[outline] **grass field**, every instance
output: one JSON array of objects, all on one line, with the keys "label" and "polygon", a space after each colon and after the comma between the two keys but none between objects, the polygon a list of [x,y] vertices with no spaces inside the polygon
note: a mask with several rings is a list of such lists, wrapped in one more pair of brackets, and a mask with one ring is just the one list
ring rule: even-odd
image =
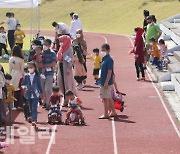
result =
[{"label": "grass field", "polygon": [[[41,9],[41,29],[52,29],[51,24],[53,21],[64,22],[70,24],[69,12],[73,11],[78,13],[83,23],[85,31],[97,32],[116,33],[127,34],[131,34],[132,30],[135,26],[141,26],[142,24],[143,17],[142,13],[144,9],[148,9],[151,13],[156,15],[158,20],[159,21],[173,15],[180,13],[180,4],[179,0],[42,0]],[[0,9],[0,21],[5,19],[4,15],[7,11],[11,11],[15,12],[16,16],[22,24],[24,29],[30,29],[30,23],[32,11],[31,9]],[[36,27],[36,24],[33,24],[33,27]]]}]

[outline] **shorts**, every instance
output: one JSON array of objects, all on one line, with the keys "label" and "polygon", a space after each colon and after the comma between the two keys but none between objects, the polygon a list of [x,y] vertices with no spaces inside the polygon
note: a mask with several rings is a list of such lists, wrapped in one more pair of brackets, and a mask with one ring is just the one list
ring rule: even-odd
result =
[{"label": "shorts", "polygon": [[93,71],[93,75],[99,75],[99,70],[101,69],[94,69]]},{"label": "shorts", "polygon": [[108,87],[106,90],[103,85],[102,87],[101,85],[100,90],[100,97],[103,99],[111,99],[112,98],[111,89],[112,86],[108,86]]},{"label": "shorts", "polygon": [[5,104],[5,108],[12,109],[14,107],[14,103],[12,102],[6,102]]}]

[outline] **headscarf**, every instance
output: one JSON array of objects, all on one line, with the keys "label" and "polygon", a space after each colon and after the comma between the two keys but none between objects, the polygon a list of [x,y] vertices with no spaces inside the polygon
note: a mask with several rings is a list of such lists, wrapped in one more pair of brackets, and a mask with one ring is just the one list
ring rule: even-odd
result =
[{"label": "headscarf", "polygon": [[143,29],[139,27],[138,28],[138,29],[135,40],[134,45],[135,46],[136,46],[138,42],[140,37],[142,37],[143,31]]},{"label": "headscarf", "polygon": [[134,43],[134,48],[129,52],[130,54],[135,52],[135,48],[138,43],[138,42],[140,38],[141,36],[142,38],[143,33],[143,29],[139,27],[138,26],[138,31],[137,31]]},{"label": "headscarf", "polygon": [[57,54],[57,57],[58,61],[62,61],[63,60],[62,56],[64,51],[65,52],[71,45],[71,40],[69,36],[65,35],[64,35],[60,37],[59,36],[59,41],[63,43],[63,44],[60,48]]},{"label": "headscarf", "polygon": [[74,42],[79,44],[79,42],[81,46],[83,51],[86,52],[87,52],[87,46],[86,42],[84,38],[83,31],[79,29],[80,30],[77,30],[76,34],[80,34],[81,36],[78,38],[74,39],[74,41],[72,42]]}]

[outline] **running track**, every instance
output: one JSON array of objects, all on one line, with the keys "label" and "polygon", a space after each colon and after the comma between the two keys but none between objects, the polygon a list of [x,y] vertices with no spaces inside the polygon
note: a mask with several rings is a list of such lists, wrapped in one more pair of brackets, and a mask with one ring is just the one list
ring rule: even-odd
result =
[{"label": "running track", "polygon": [[[95,88],[85,88],[85,91],[78,92],[81,99],[82,97],[84,109],[83,111],[86,119],[87,125],[82,127],[70,126],[50,126],[45,123],[47,115],[47,112],[39,108],[39,127],[41,127],[40,132],[44,132],[48,127],[57,131],[50,133],[52,139],[38,139],[36,131],[35,134],[36,137],[35,144],[29,144],[25,145],[20,143],[21,139],[17,132],[21,126],[30,128],[30,125],[23,120],[23,113],[14,113],[17,117],[14,124],[15,128],[14,134],[15,138],[15,143],[8,148],[2,151],[7,154],[35,154],[39,153],[46,154],[44,153],[59,154],[102,154],[161,154],[176,154],[180,153],[180,139],[178,135],[178,131],[174,129],[172,124],[156,90],[146,74],[147,82],[137,82],[136,80],[133,57],[127,54],[133,44],[127,36],[91,33],[87,33],[85,35],[88,45],[88,50],[91,54],[92,49],[96,47],[100,48],[103,43],[108,42],[111,46],[111,54],[115,61],[116,80],[118,81],[119,89],[123,92],[127,93],[127,97],[125,99],[125,103],[126,107],[123,113],[118,112],[119,116],[113,120],[99,120],[98,118],[103,111],[103,105],[99,97],[99,89]],[[87,85],[93,85],[92,69],[93,63],[88,59],[88,78]],[[47,31],[43,34],[51,36],[54,34],[50,31]],[[55,139],[55,144],[51,144],[54,139]],[[65,112],[64,112],[63,120],[65,116]],[[172,114],[172,119],[175,121]]]}]

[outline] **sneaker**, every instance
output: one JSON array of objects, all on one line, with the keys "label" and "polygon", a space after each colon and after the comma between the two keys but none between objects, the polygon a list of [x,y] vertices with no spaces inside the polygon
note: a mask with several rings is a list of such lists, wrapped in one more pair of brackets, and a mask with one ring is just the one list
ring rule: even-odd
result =
[{"label": "sneaker", "polygon": [[36,122],[34,120],[32,123],[32,126],[36,127]]},{"label": "sneaker", "polygon": [[140,81],[140,78],[137,78],[137,81]]},{"label": "sneaker", "polygon": [[82,90],[84,86],[82,85],[84,84],[80,84],[77,88],[78,90]]},{"label": "sneaker", "polygon": [[27,117],[27,120],[30,124],[32,122],[32,118],[30,116],[28,119]]},{"label": "sneaker", "polygon": [[143,77],[140,79],[145,81],[145,77]]},{"label": "sneaker", "polygon": [[42,108],[46,108],[46,104],[44,104],[43,103]]},{"label": "sneaker", "polygon": [[46,79],[45,75],[43,74],[40,75],[40,76],[42,79]]}]

